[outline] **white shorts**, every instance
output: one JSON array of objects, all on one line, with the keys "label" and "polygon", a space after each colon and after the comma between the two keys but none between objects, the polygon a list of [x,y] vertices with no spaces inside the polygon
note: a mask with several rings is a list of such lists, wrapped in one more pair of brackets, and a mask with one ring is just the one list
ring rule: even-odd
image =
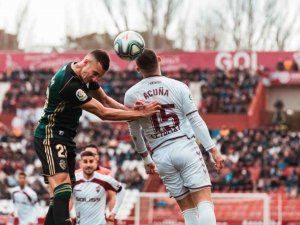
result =
[{"label": "white shorts", "polygon": [[155,150],[152,156],[158,170],[158,172],[162,180],[171,196],[178,200],[182,199],[186,196],[191,192],[199,190],[203,188],[211,187],[211,183],[208,171],[203,158],[200,150],[198,146],[193,139],[189,140],[184,138],[183,140],[177,141],[169,145],[164,146]]}]

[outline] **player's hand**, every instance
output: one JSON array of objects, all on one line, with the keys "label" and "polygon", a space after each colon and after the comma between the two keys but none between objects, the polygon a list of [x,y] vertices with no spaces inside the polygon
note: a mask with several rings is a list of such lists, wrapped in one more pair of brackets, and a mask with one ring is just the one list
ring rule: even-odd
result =
[{"label": "player's hand", "polygon": [[224,166],[224,158],[219,151],[215,148],[214,148],[210,150],[209,151],[215,164],[215,165],[216,170],[219,174]]},{"label": "player's hand", "polygon": [[150,162],[152,163],[146,165],[146,163],[144,166],[147,174],[156,174],[157,172],[154,162]]},{"label": "player's hand", "polygon": [[107,215],[106,216],[106,220],[110,222],[114,222],[115,220],[115,215],[116,217],[115,213],[111,212]]},{"label": "player's hand", "polygon": [[145,108],[146,103],[142,100],[137,100],[139,101],[136,101],[133,107],[134,110],[144,110]]},{"label": "player's hand", "polygon": [[159,102],[155,101],[153,101],[153,102],[145,104],[144,109],[142,111],[144,115],[142,116],[144,117],[148,117],[156,113],[159,113],[161,108],[161,106]]},{"label": "player's hand", "polygon": [[105,221],[107,222],[106,225],[115,225],[115,222],[113,221]]}]

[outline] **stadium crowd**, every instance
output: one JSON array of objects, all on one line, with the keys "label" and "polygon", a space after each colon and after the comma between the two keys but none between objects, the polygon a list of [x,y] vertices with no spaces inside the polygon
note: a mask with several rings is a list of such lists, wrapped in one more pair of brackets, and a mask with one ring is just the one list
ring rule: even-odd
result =
[{"label": "stadium crowd", "polygon": [[[215,70],[216,71],[198,70],[190,71],[182,70],[175,72],[164,73],[165,76],[177,79],[186,83],[195,82],[200,82],[201,84],[199,92],[201,92],[202,99],[199,103],[199,108],[202,113],[247,113],[247,108],[255,93],[255,89],[258,83],[259,77],[247,70],[241,69],[231,71]],[[48,70],[41,71],[37,70],[32,71],[28,70],[23,71],[13,71],[9,73],[4,73],[0,78],[3,81],[10,81],[11,87],[5,95],[2,107],[4,112],[15,112],[17,108],[31,108],[42,107],[48,82],[55,72]],[[135,71],[108,71],[101,82],[102,87],[108,95],[120,102],[124,102],[124,95],[127,90],[141,79],[141,75]]]},{"label": "stadium crowd", "polygon": [[[223,127],[218,130],[211,131],[213,137],[222,151],[226,156],[226,168],[221,175],[216,176],[213,171],[211,176],[215,191],[266,191],[277,190],[283,187],[286,191],[294,193],[300,189],[300,171],[297,167],[300,163],[300,133],[280,130],[273,127],[266,129],[236,131]],[[197,81],[202,83],[201,88],[202,99],[199,105],[200,113],[246,113],[249,104],[255,93],[255,89],[259,80],[257,76],[246,70],[223,71],[219,70],[214,71],[198,70],[190,71],[181,70],[177,72],[164,73],[164,75],[180,80],[186,83]],[[22,125],[20,129],[9,130],[2,124],[0,128],[0,199],[9,198],[8,188],[16,186],[16,172],[23,170],[28,174],[30,184],[37,192],[40,199],[45,201],[49,197],[40,175],[41,166],[33,149],[33,132],[36,122],[29,117],[26,120],[23,116],[21,120]],[[145,176],[137,166],[129,168],[123,165],[128,160],[140,161],[139,155],[134,152],[127,129],[115,129],[114,124],[108,123],[94,123],[85,117],[80,125],[76,141],[80,150],[84,145],[93,143],[99,146],[101,154],[101,165],[111,169],[117,180],[126,184],[127,188],[133,188],[142,189]],[[3,112],[14,112],[18,109],[34,109],[42,106],[47,84],[54,71],[37,71],[14,71],[9,74],[1,74],[0,79],[4,81],[10,81],[11,85],[5,96],[3,103]],[[140,75],[134,71],[109,71],[102,81],[101,86],[108,94],[120,102],[123,102],[124,94],[127,89],[140,80]]]}]

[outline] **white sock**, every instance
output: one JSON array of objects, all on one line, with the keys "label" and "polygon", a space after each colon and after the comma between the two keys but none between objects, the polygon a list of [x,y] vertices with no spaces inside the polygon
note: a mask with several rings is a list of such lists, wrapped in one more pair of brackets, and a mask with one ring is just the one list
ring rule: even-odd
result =
[{"label": "white sock", "polygon": [[200,225],[216,225],[216,218],[215,216],[213,203],[209,201],[201,201],[203,202],[199,202],[197,206],[198,212],[199,217]]},{"label": "white sock", "polygon": [[198,216],[198,213],[197,208],[193,208],[185,210],[182,212],[184,217],[185,223],[185,225],[199,225],[200,223]]}]

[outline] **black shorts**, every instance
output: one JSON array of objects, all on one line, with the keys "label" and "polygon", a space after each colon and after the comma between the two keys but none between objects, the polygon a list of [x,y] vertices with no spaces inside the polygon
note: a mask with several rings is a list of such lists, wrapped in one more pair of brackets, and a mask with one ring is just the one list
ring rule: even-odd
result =
[{"label": "black shorts", "polygon": [[37,154],[42,164],[43,174],[45,183],[49,183],[47,177],[55,174],[64,172],[69,173],[70,177],[72,183],[76,181],[75,178],[76,151],[76,144],[66,144],[64,141],[55,139],[44,139],[34,137],[34,147]]}]

